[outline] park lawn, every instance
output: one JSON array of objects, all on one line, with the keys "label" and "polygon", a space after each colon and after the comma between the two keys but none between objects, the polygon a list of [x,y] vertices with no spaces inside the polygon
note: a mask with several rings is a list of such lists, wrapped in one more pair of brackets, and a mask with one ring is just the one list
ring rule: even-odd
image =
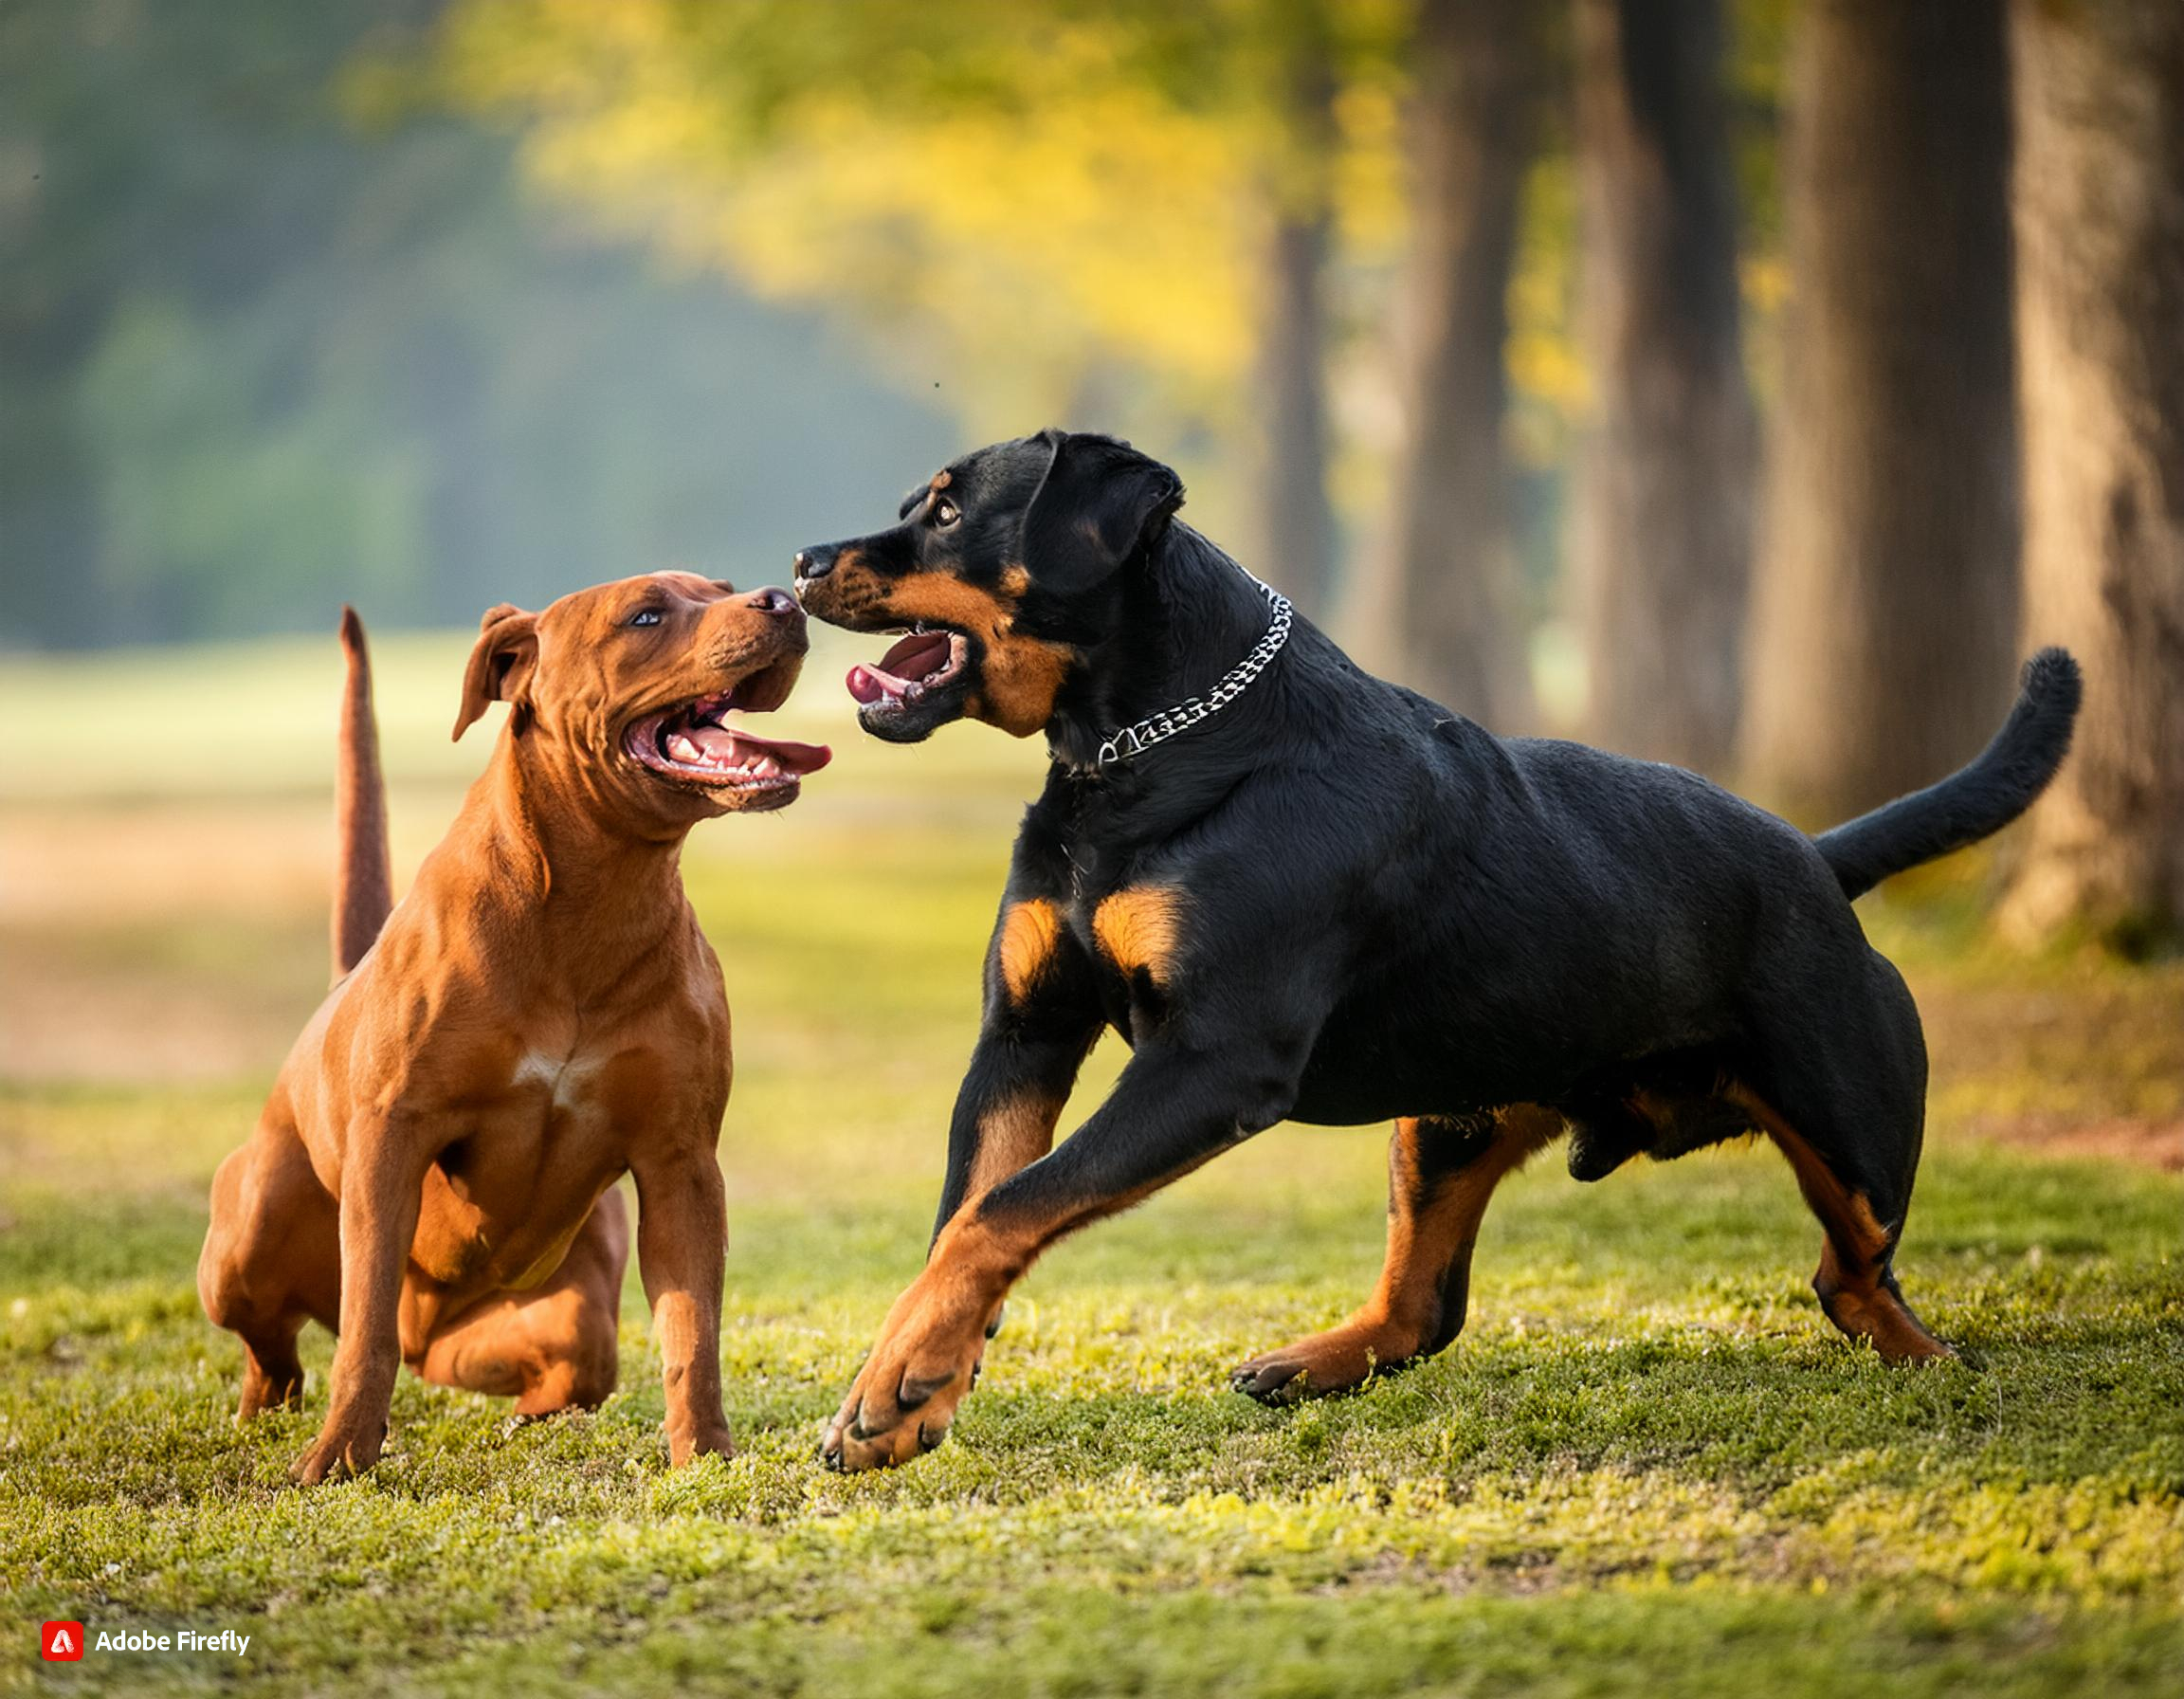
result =
[{"label": "park lawn", "polygon": [[[300,667],[291,648],[164,658],[194,766],[166,792],[98,795],[57,761],[0,767],[0,1021],[40,1040],[0,1045],[0,1601],[19,1638],[0,1690],[539,1692],[1321,1694],[2176,1691],[2184,1642],[2184,1178],[2148,1162],[1995,1144],[2015,1126],[2170,1128],[2184,1108],[2184,970],[2006,959],[1965,927],[1962,876],[1868,904],[1868,925],[1906,962],[1935,1034],[1934,1127],[1901,1267],[1908,1296],[1965,1361],[1897,1372],[1830,1332],[1807,1288],[1818,1233],[1771,1149],[1738,1146],[1577,1187],[1551,1151],[1498,1197],[1478,1253],[1470,1328],[1444,1357],[1351,1398],[1274,1413],[1225,1391],[1231,1362],[1344,1313],[1379,1262],[1382,1133],[1281,1127],[1049,1257],[1018,1292],[976,1393],[940,1451],[901,1472],[844,1479],[817,1465],[816,1439],[882,1313],[920,1259],[1010,820],[1035,776],[1036,753],[969,727],[911,753],[854,742],[822,661],[785,734],[829,736],[839,761],[787,816],[703,828],[687,868],[737,1006],[737,1082],[723,1145],[733,1226],[723,1357],[739,1456],[666,1471],[657,1362],[633,1270],[625,1303],[623,1388],[599,1414],[510,1430],[503,1402],[403,1381],[388,1456],[366,1480],[298,1492],[283,1478],[323,1411],[328,1340],[309,1334],[307,1409],[232,1428],[239,1347],[198,1313],[191,1278],[210,1167],[244,1133],[281,1050],[323,983],[322,856],[309,740],[264,712]],[[443,724],[405,699],[386,705],[405,868],[454,805]],[[33,1625],[66,1616],[100,1629],[245,1631],[248,1655],[94,1653],[75,1668],[38,1664]],[[97,661],[0,678],[1,738],[36,742],[9,706],[94,704],[109,685]],[[434,673],[446,644],[387,644],[389,682]],[[1110,1039],[1086,1073],[1082,1105],[1118,1065]]]}]

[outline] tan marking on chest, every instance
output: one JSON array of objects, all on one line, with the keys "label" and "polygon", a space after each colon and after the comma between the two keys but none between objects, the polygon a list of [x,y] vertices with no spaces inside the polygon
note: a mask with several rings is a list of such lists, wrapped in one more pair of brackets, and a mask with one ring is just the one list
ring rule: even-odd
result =
[{"label": "tan marking on chest", "polygon": [[1060,917],[1053,904],[1044,899],[1033,899],[1011,905],[1004,919],[998,955],[1004,985],[1010,1000],[1018,1003],[1053,958],[1060,932]]},{"label": "tan marking on chest", "polygon": [[1183,901],[1179,892],[1158,886],[1140,886],[1115,892],[1101,901],[1094,913],[1093,929],[1101,950],[1127,977],[1143,968],[1157,984],[1169,979],[1181,940]]}]

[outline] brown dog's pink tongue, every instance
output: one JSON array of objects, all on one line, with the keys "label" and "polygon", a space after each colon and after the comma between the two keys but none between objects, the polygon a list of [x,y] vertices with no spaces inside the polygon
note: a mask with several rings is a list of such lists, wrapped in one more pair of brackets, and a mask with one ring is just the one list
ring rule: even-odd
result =
[{"label": "brown dog's pink tongue", "polygon": [[738,731],[737,736],[740,741],[753,745],[772,756],[784,772],[799,776],[814,772],[826,766],[831,759],[831,747],[780,740],[759,739]]},{"label": "brown dog's pink tongue", "polygon": [[758,738],[739,728],[732,729],[722,726],[701,726],[688,734],[706,758],[729,766],[746,765],[755,753],[770,757],[784,773],[799,776],[823,768],[832,758],[829,747]]}]

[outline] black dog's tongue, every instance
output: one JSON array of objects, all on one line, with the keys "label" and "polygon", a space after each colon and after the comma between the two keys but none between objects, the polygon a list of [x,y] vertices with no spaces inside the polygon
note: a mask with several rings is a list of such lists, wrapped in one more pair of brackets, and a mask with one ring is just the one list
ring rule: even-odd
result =
[{"label": "black dog's tongue", "polygon": [[947,667],[951,644],[945,632],[912,633],[894,644],[877,666],[859,665],[852,667],[845,680],[850,694],[860,704],[868,704],[884,697],[901,697],[913,685]]}]

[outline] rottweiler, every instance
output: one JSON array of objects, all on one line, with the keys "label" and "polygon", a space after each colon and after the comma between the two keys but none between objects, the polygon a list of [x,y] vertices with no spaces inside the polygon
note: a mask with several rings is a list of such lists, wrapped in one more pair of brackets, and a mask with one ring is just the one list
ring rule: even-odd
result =
[{"label": "rottweiler", "polygon": [[[847,675],[866,732],[910,743],[962,717],[1046,740],[1052,765],[1023,823],[986,961],[982,1025],[952,1121],[946,1174],[927,1266],[894,1306],[823,1443],[826,1459],[846,1470],[898,1464],[937,1445],[970,1388],[1010,1288],[1059,1236],[1132,1204],[1275,1123],[1393,1124],[1386,1263],[1375,1290],[1345,1323],[1244,1362],[1233,1384],[1267,1402],[1342,1391],[1442,1349],[1464,1325],[1471,1249],[1497,1183],[1560,1134],[1576,1178],[1596,1180],[1639,1153],[1661,1160],[1748,1134],[1775,1143],[1823,1230],[1815,1291],[1829,1321],[1894,1362],[1951,1354],[1906,1306],[1893,1270],[1921,1146],[1927,1061],[1918,1012],[1897,970],[1867,944],[1850,901],[1884,878],[1996,832],[2032,803],[2066,756],[2082,689],[2076,663],[2058,649],[2032,657],[2007,723],[1972,765],[1817,838],[1691,773],[1556,740],[1507,739],[1358,667],[1286,601],[1176,517],[1184,488],[1174,470],[1113,437],[1051,430],[971,452],[910,493],[894,527],[797,555],[795,589],[813,615],[856,631],[902,633],[880,660]],[[1053,1134],[1083,1059],[1109,1026],[1134,1052],[1109,1098],[1059,1147]]]}]

